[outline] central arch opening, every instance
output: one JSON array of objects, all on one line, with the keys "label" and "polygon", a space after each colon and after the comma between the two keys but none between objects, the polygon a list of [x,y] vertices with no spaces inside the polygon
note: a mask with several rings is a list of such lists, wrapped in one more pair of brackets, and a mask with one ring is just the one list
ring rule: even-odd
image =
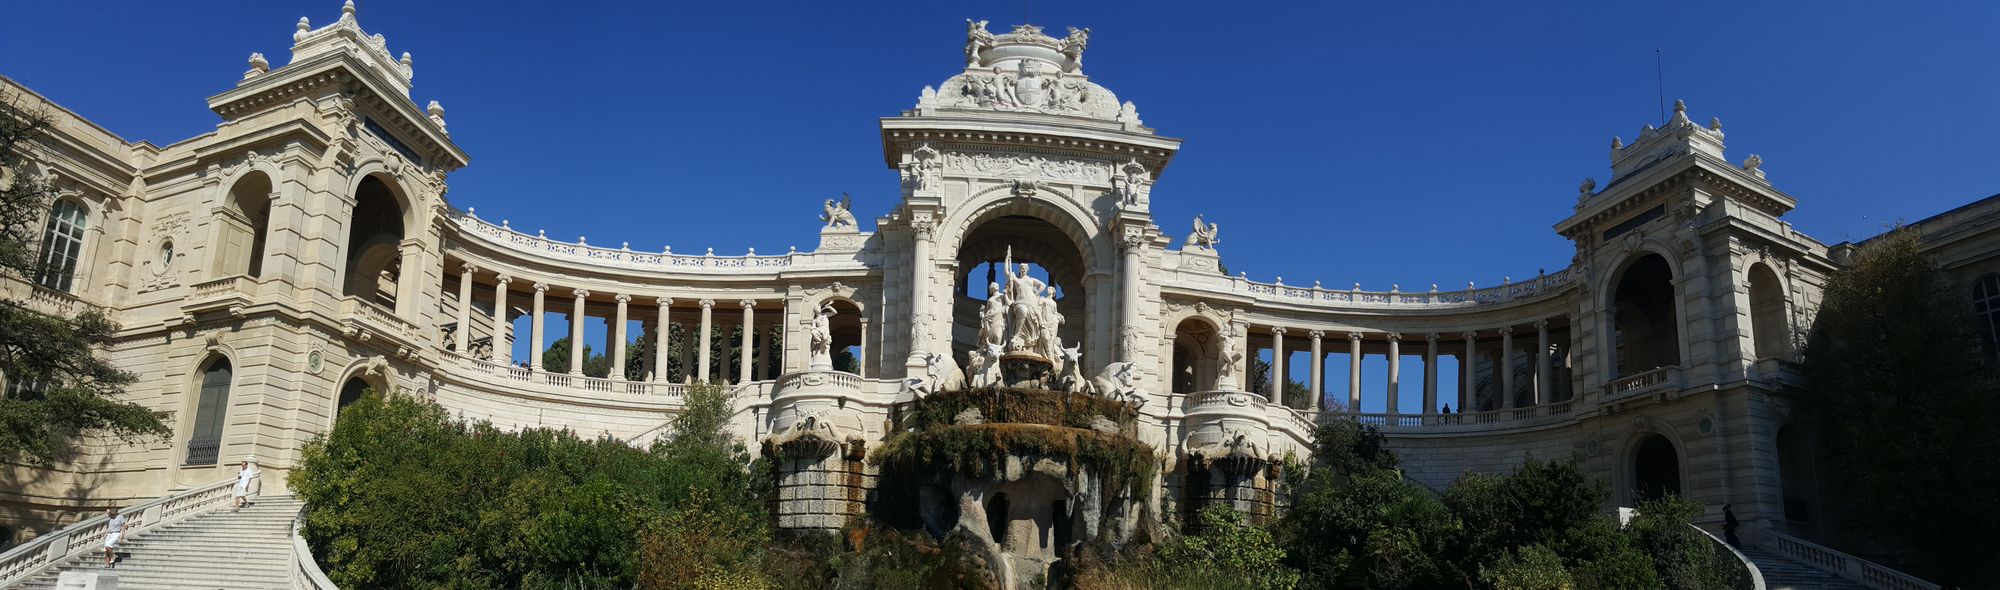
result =
[{"label": "central arch opening", "polygon": [[355,195],[356,203],[349,228],[344,295],[356,296],[394,311],[399,294],[402,272],[400,247],[405,235],[402,206],[387,184],[372,175],[361,181]]},{"label": "central arch opening", "polygon": [[1647,254],[1632,262],[1620,275],[1616,283],[1613,299],[1615,373],[1617,377],[1629,376],[1661,367],[1680,365],[1680,354],[1673,273],[1666,260],[1657,254]]},{"label": "central arch opening", "polygon": [[[1055,331],[1063,347],[1086,349],[1086,263],[1068,234],[1051,222],[1029,215],[1009,215],[983,222],[966,234],[958,251],[952,322],[952,347],[954,356],[961,366],[968,366],[970,357],[978,342],[983,308],[995,291],[1005,292],[1011,277],[1025,271],[1028,276],[1047,285],[1063,321]],[[1004,269],[1010,258],[1013,267]]]},{"label": "central arch opening", "polygon": [[1652,500],[1681,495],[1681,480],[1678,453],[1673,443],[1663,436],[1654,434],[1641,441],[1634,456],[1634,482],[1638,500]]}]

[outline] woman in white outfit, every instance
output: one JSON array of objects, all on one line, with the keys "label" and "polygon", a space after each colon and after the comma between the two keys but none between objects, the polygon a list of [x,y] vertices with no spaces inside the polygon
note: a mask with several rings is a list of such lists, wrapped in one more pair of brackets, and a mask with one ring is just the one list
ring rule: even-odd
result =
[{"label": "woman in white outfit", "polygon": [[253,461],[246,460],[242,464],[237,477],[233,492],[235,502],[234,509],[239,510],[247,503],[247,499],[252,491],[253,482],[258,476],[260,472],[255,466]]},{"label": "woman in white outfit", "polygon": [[115,567],[115,555],[116,549],[125,532],[126,524],[126,517],[120,514],[119,510],[114,507],[107,510],[106,514],[109,521],[107,525],[104,545],[105,567]]}]

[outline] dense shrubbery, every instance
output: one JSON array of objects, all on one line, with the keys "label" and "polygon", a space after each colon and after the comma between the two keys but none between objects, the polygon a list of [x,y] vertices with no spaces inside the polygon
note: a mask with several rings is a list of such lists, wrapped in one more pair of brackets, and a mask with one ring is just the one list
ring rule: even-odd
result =
[{"label": "dense shrubbery", "polygon": [[[666,440],[645,451],[612,440],[586,440],[562,431],[500,432],[489,425],[454,421],[428,401],[370,395],[345,410],[332,433],[308,446],[303,466],[290,475],[290,484],[311,507],[304,531],[335,583],[354,588],[926,589],[983,587],[983,567],[961,539],[896,529],[864,517],[837,536],[773,536],[762,508],[768,485],[727,430],[730,406],[720,389],[698,387]],[[1606,493],[1570,463],[1528,460],[1509,475],[1467,475],[1441,496],[1404,479],[1380,435],[1355,423],[1335,423],[1319,431],[1316,470],[1296,480],[1292,506],[1281,522],[1262,527],[1221,505],[1204,508],[1195,534],[1147,540],[1122,550],[1091,543],[1072,553],[1056,580],[1085,590],[1255,588],[1708,589],[1735,586],[1729,567],[1706,537],[1685,525],[1699,507],[1674,501],[1646,504],[1631,526],[1619,530],[1602,511]],[[1069,428],[1010,424],[927,429],[966,435],[931,439],[904,434],[877,450],[883,460],[976,470],[996,452],[1067,456],[1137,482],[1150,480],[1151,450],[1105,444],[1117,438]],[[1065,436],[1015,436],[1028,431]]]},{"label": "dense shrubbery", "polygon": [[1306,588],[1481,588],[1516,589],[1569,588],[1674,589],[1735,587],[1731,566],[1702,534],[1686,525],[1699,507],[1671,500],[1641,505],[1642,517],[1621,531],[1603,511],[1608,495],[1601,485],[1588,479],[1573,463],[1527,459],[1509,475],[1471,474],[1454,483],[1441,497],[1401,476],[1379,433],[1351,421],[1324,425],[1318,433],[1318,469],[1296,487],[1293,505],[1278,527],[1288,564],[1302,572]]},{"label": "dense shrubbery", "polygon": [[951,425],[959,414],[969,408],[978,409],[984,422],[1038,424],[1088,429],[1092,427],[1093,418],[1102,417],[1128,430],[1137,415],[1128,404],[1091,395],[1041,389],[997,388],[979,388],[940,392],[921,399],[903,415],[902,426],[906,429],[920,429],[934,426]]},{"label": "dense shrubbery", "polygon": [[[727,418],[728,404],[719,389],[698,388],[689,394],[689,412],[675,424],[674,434],[648,452],[614,440],[586,440],[566,431],[534,430],[506,434],[488,424],[452,421],[439,406],[420,400],[371,394],[344,409],[331,434],[306,446],[303,465],[288,476],[291,487],[311,508],[303,529],[330,577],[344,588],[566,588],[631,587],[635,580],[659,580],[647,550],[667,546],[678,561],[690,550],[702,552],[704,569],[686,580],[729,578],[762,542],[763,519],[758,488],[747,469],[747,455],[714,427]],[[675,582],[648,587],[678,587]]]}]

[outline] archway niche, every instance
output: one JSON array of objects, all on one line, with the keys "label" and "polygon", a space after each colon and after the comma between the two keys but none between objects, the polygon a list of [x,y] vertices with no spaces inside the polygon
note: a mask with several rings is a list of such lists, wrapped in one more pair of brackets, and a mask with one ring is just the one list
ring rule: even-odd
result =
[{"label": "archway niche", "polygon": [[864,369],[867,365],[867,356],[862,309],[854,302],[844,299],[833,299],[826,302],[837,312],[829,321],[828,327],[832,342],[830,347],[834,369],[866,377],[872,372]]},{"label": "archway niche", "polygon": [[[960,366],[969,365],[969,355],[978,340],[981,312],[994,286],[1004,292],[1011,277],[1025,267],[1028,275],[1052,287],[1057,310],[1064,318],[1056,332],[1063,347],[1087,350],[1086,262],[1069,236],[1054,224],[1040,218],[1026,215],[1010,215],[984,221],[966,234],[958,251],[952,322],[952,351]],[[1001,269],[1010,257],[1015,268]],[[1086,359],[1085,366],[1102,363]]]},{"label": "archway niche", "polygon": [[1672,442],[1663,435],[1653,434],[1640,441],[1634,455],[1633,464],[1635,500],[1652,500],[1681,495],[1680,461],[1677,450]]},{"label": "archway niche", "polygon": [[1191,393],[1216,389],[1215,342],[1219,334],[1218,329],[1213,323],[1198,317],[1191,317],[1181,321],[1175,328],[1171,374],[1172,391],[1176,393]]},{"label": "archway niche", "polygon": [[1662,367],[1680,365],[1679,326],[1674,298],[1676,292],[1672,270],[1665,259],[1656,254],[1647,254],[1631,262],[1617,277],[1612,301],[1615,372],[1617,377],[1625,377]]},{"label": "archway niche", "polygon": [[272,180],[262,171],[251,171],[232,185],[217,220],[219,225],[217,247],[213,261],[213,272],[219,276],[243,275],[255,278],[261,276],[270,218],[270,195],[273,189]]},{"label": "archway niche", "polygon": [[1749,272],[1749,294],[1754,353],[1756,359],[1787,357],[1789,353],[1789,332],[1786,319],[1784,294],[1782,284],[1773,270],[1762,264],[1753,265]]},{"label": "archway niche", "polygon": [[343,385],[337,399],[336,414],[348,406],[358,401],[372,386],[360,377],[356,376],[348,379]]},{"label": "archway niche", "polygon": [[402,276],[400,247],[405,235],[404,212],[400,202],[388,185],[377,177],[371,176],[361,181],[355,195],[356,205],[350,220],[343,294],[381,305],[392,310],[396,308]]}]

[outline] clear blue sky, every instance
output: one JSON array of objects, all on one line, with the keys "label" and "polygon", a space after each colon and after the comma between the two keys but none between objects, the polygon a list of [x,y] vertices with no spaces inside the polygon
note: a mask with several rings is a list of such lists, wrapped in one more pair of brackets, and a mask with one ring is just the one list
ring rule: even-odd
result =
[{"label": "clear blue sky", "polygon": [[[1085,72],[1129,101],[1163,134],[1188,140],[1154,192],[1157,218],[1177,238],[1197,211],[1220,223],[1227,265],[1259,279],[1373,288],[1484,285],[1566,265],[1572,247],[1548,228],[1568,214],[1580,179],[1607,177],[1606,144],[1658,119],[1653,49],[1664,49],[1666,99],[1685,98],[1696,121],[1722,117],[1732,161],[1759,152],[1774,183],[1801,201],[1790,221],[1828,243],[1871,235],[1894,219],[1915,220],[2000,190],[1999,103],[2000,3],[1473,3],[1461,7],[1412,2],[1252,6],[1216,2],[1096,3],[1041,1],[1028,7],[1033,23],[1094,29]],[[938,2],[660,3],[626,6],[587,2],[364,2],[360,23],[415,59],[415,101],[442,100],[454,137],[474,161],[451,178],[451,202],[550,236],[650,249],[780,252],[814,245],[818,200],[849,191],[865,227],[895,204],[895,175],[882,164],[875,118],[894,114],[959,69],[965,18],[991,19],[997,31],[1022,20],[1019,4]],[[338,0],[300,2],[13,2],[0,22],[0,70],[128,139],[168,144],[214,128],[202,99],[230,88],[254,50],[283,65],[298,16],[322,26],[339,16]]]}]

